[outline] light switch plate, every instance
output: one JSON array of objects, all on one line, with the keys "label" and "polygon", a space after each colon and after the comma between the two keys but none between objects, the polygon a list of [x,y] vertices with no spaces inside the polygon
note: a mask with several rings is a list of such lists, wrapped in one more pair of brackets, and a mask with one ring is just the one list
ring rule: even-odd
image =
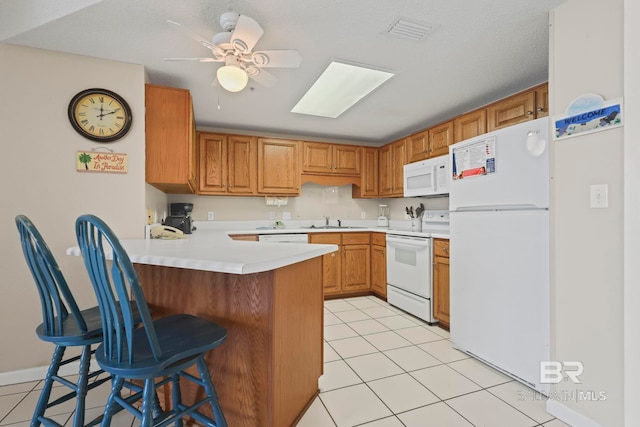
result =
[{"label": "light switch plate", "polygon": [[608,208],[608,185],[604,184],[599,185],[590,185],[590,208]]},{"label": "light switch plate", "polygon": [[283,212],[282,217],[283,220],[291,220],[291,212],[285,212],[287,211]]},{"label": "light switch plate", "polygon": [[214,219],[214,212],[210,211],[207,214],[207,220],[209,221],[213,221]]}]

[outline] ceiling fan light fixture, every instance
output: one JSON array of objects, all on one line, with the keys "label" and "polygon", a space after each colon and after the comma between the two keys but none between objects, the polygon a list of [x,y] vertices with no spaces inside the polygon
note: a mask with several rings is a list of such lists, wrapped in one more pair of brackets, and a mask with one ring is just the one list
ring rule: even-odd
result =
[{"label": "ceiling fan light fixture", "polygon": [[221,86],[226,90],[230,92],[238,92],[243,90],[247,86],[249,78],[247,72],[238,65],[238,61],[234,58],[228,57],[224,66],[217,69],[217,78]]}]

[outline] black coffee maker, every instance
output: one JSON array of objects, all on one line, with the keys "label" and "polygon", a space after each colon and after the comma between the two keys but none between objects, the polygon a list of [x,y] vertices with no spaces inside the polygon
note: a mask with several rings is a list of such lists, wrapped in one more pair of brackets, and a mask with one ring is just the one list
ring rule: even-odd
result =
[{"label": "black coffee maker", "polygon": [[192,221],[190,215],[193,209],[193,203],[170,203],[170,215],[165,220],[164,224],[170,226],[174,227],[180,230],[186,234],[191,234],[193,229],[192,225]]}]

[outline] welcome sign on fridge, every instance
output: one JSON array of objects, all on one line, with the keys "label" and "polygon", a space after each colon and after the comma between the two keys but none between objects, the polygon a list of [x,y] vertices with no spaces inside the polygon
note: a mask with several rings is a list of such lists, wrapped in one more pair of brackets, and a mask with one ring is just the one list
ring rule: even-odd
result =
[{"label": "welcome sign on fridge", "polygon": [[550,360],[549,339],[549,179],[548,118],[543,118],[489,133],[450,146],[452,180],[450,184],[450,236],[452,244],[450,254],[451,339],[455,347],[498,368],[506,373],[545,394],[549,393],[549,385],[540,382],[540,363]]}]

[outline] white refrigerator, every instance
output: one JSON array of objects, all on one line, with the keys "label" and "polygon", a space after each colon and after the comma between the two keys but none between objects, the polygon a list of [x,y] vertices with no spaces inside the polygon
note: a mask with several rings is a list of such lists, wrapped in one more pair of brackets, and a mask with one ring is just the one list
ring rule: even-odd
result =
[{"label": "white refrigerator", "polygon": [[546,395],[550,386],[540,382],[540,362],[550,360],[549,284],[549,120],[543,118],[489,133],[452,145],[450,151],[452,178],[450,185],[450,322],[451,341],[455,347],[497,368]]}]

